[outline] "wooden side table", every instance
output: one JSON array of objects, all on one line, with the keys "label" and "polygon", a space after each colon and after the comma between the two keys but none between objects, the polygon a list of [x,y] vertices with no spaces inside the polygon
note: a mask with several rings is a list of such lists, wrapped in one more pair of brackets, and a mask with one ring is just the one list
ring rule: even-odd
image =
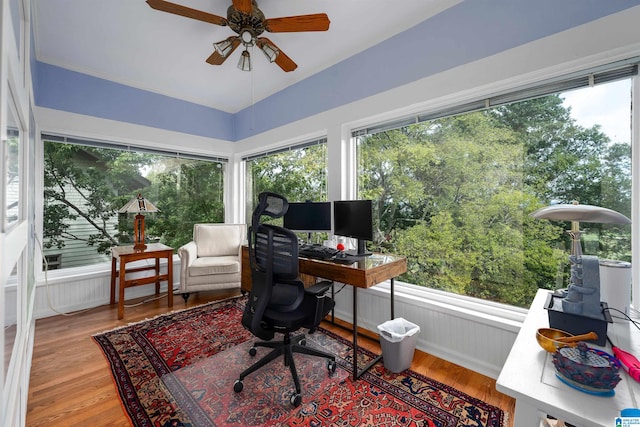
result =
[{"label": "wooden side table", "polygon": [[[137,250],[132,246],[117,246],[112,248],[111,284],[110,301],[111,305],[115,303],[116,276],[119,278],[118,307],[118,319],[122,319],[124,315],[124,290],[129,287],[155,283],[156,294],[159,294],[161,281],[167,281],[168,285],[168,307],[173,307],[173,248],[159,243],[148,244],[145,250]],[[147,259],[155,259],[155,265],[126,269],[126,264],[131,262]],[[126,274],[149,270],[153,270],[153,275],[130,279],[126,279]],[[160,259],[167,258],[167,274],[160,274]]]}]

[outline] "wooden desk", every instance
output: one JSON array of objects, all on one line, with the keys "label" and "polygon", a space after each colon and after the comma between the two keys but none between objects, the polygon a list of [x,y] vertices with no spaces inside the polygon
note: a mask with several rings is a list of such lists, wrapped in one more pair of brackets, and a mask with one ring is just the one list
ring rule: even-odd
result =
[{"label": "wooden desk", "polygon": [[[155,283],[156,287],[156,294],[159,294],[160,286],[161,281],[168,281],[168,307],[173,307],[173,248],[159,243],[148,244],[146,249],[142,250],[134,250],[133,246],[117,246],[112,248],[111,284],[110,303],[114,304],[115,300],[116,277],[119,277],[118,319],[122,319],[124,315],[124,290],[129,287]],[[154,265],[138,267],[127,270],[125,265],[131,262],[149,259],[155,259]],[[126,279],[126,274],[144,271],[153,270],[154,275],[137,278]],[[160,274],[160,259],[167,258],[167,274]],[[119,270],[116,268],[119,261]]]},{"label": "wooden desk", "polygon": [[[625,371],[619,371],[622,379],[615,389],[615,395],[611,397],[594,396],[574,389],[561,382],[556,376],[551,354],[543,350],[537,343],[535,335],[538,328],[549,327],[548,315],[544,307],[549,291],[539,290],[500,374],[496,384],[497,390],[516,399],[514,427],[539,427],[543,418],[548,414],[578,427],[591,427],[614,426],[614,418],[620,414],[621,409],[633,407],[637,408],[640,397],[640,384],[632,379]],[[609,323],[607,334],[616,345],[623,349],[640,356],[640,332],[629,322],[619,323]],[[611,346],[603,347],[588,344],[612,354]]]},{"label": "wooden desk", "polygon": [[[350,265],[341,264],[330,261],[311,259],[299,257],[299,271],[301,275],[305,275],[322,278],[347,284],[353,286],[353,362],[353,378],[357,379],[373,365],[382,359],[382,355],[378,356],[368,364],[360,371],[358,370],[356,353],[358,348],[357,317],[357,288],[368,288],[390,279],[390,319],[394,319],[394,278],[407,271],[407,262],[405,257],[385,254],[374,254]],[[242,254],[241,289],[247,292],[251,290],[251,272],[249,260],[248,248],[243,245]]]}]

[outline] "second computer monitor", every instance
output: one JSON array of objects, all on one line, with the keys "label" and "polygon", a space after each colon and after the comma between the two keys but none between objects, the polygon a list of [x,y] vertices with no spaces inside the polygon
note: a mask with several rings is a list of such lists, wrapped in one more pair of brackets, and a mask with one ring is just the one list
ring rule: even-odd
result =
[{"label": "second computer monitor", "polygon": [[354,238],[358,240],[357,250],[351,254],[357,256],[366,256],[372,253],[367,252],[365,242],[373,240],[373,225],[372,200],[351,200],[347,201],[334,201],[334,234],[341,236]]},{"label": "second computer monitor", "polygon": [[296,232],[304,232],[308,233],[325,231],[330,232],[332,228],[331,219],[331,202],[293,202],[289,204],[287,212],[284,217],[283,226],[286,228]]}]

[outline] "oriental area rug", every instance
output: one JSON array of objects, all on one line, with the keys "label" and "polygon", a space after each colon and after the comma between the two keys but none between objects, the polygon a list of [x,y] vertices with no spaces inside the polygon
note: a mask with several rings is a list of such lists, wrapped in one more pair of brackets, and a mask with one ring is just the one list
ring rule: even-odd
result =
[{"label": "oriental area rug", "polygon": [[[380,362],[354,382],[351,373],[353,358],[349,341],[321,328],[307,337],[307,345],[327,350],[336,355],[338,369],[330,375],[324,359],[298,354],[294,356],[302,388],[302,403],[298,408],[291,406],[290,397],[295,390],[289,369],[281,357],[245,378],[243,391],[234,393],[233,385],[240,372],[270,350],[260,347],[256,356],[249,356],[249,349],[255,339],[240,323],[246,297],[238,297],[171,313],[93,336],[110,365],[116,387],[124,409],[134,426],[172,427],[189,426],[357,426],[361,425],[447,427],[469,426],[482,427],[504,427],[505,417],[502,410],[450,387],[409,370],[399,373],[390,373]],[[358,365],[363,366],[376,355],[362,349],[358,352]]]}]

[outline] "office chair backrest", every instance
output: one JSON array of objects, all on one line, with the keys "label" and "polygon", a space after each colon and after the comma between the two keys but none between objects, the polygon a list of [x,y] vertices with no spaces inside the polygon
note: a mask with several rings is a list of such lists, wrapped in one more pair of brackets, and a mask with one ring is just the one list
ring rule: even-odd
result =
[{"label": "office chair backrest", "polygon": [[278,280],[294,280],[298,278],[298,243],[297,236],[291,231],[282,227],[268,224],[260,224],[253,235],[254,241],[254,271],[265,272],[274,276]]},{"label": "office chair backrest", "polygon": [[[263,224],[261,220],[263,215],[273,218],[279,218],[285,216],[289,205],[286,198],[278,194],[270,192],[261,192],[258,197],[258,203],[252,215],[252,224],[248,232],[249,254],[251,271],[266,271],[270,268],[269,272],[283,279],[294,279],[298,277],[297,262],[292,263],[286,259],[291,256],[297,261],[298,253],[297,236],[289,230],[273,225]],[[270,247],[274,249],[271,253],[266,252]],[[274,231],[272,233],[268,232],[268,228]]]},{"label": "office chair backrest", "polygon": [[[273,293],[273,288],[276,283],[294,282],[298,277],[298,243],[296,234],[285,228],[259,222],[263,214],[275,218],[283,216],[288,208],[288,203],[285,198],[274,193],[267,193],[259,194],[259,203],[253,213],[252,224],[248,235],[250,261],[252,273],[252,287],[242,321],[243,325],[261,339],[271,339],[274,333],[261,319],[268,305],[274,303]],[[291,288],[293,299],[298,301],[297,290]]]},{"label": "office chair backrest", "polygon": [[263,214],[274,218],[279,218],[285,215],[288,209],[289,204],[286,198],[278,194],[270,192],[261,192],[258,197],[258,203],[252,215],[252,226],[255,226],[261,223],[261,218]]}]

